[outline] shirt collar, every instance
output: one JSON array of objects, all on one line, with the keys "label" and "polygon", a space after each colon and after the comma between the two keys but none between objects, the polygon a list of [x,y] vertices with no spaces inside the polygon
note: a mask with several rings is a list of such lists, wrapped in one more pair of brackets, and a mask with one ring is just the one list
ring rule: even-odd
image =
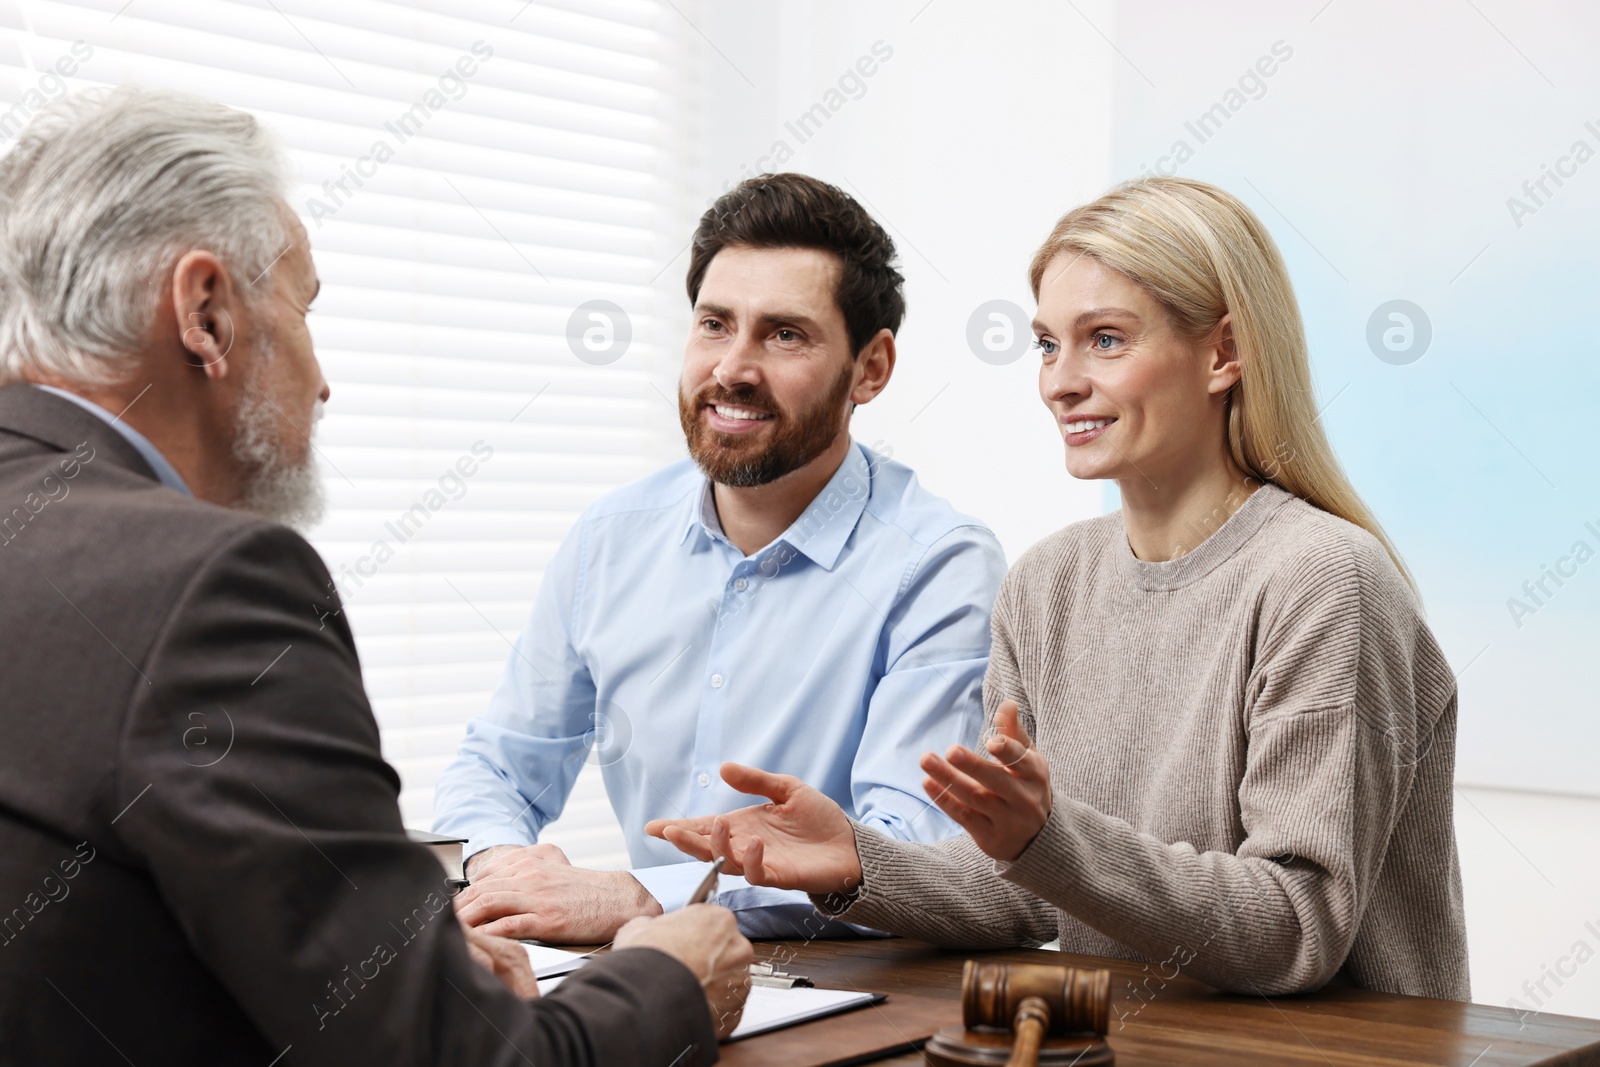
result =
[{"label": "shirt collar", "polygon": [[686,508],[683,513],[679,544],[683,543],[697,530],[710,537],[722,537],[720,525],[716,520],[714,506],[712,502],[712,492],[710,480],[703,478],[698,482],[699,490],[686,496]]},{"label": "shirt collar", "polygon": [[[850,449],[838,470],[797,519],[774,543],[786,543],[826,570],[832,569],[859,520],[871,491],[871,466],[862,446],[852,440]],[[707,479],[702,482],[701,492],[689,495],[680,543],[697,531],[710,539],[727,541],[716,512],[711,482]]]},{"label": "shirt collar", "polygon": [[140,432],[99,406],[71,392],[56,387],[34,383],[35,387],[72,402],[99,417],[124,438],[140,455],[150,467],[161,484],[187,495],[192,495],[188,486],[176,469],[156,447]]}]

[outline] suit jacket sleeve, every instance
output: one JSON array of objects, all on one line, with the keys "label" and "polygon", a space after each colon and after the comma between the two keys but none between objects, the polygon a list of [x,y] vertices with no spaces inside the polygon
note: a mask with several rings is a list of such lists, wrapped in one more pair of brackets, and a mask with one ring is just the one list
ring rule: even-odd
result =
[{"label": "suit jacket sleeve", "polygon": [[398,777],[382,758],[378,728],[363,690],[355,649],[327,572],[311,546],[285,528],[259,524],[236,534],[200,567],[165,622],[131,701],[114,788],[119,811],[112,831],[144,862],[197,954],[276,1049],[294,1047],[285,1064],[696,1064],[717,1058],[711,1015],[695,977],[678,961],[652,950],[619,951],[590,965],[546,999],[524,1004],[470,960],[436,860],[405,839],[397,805]]}]

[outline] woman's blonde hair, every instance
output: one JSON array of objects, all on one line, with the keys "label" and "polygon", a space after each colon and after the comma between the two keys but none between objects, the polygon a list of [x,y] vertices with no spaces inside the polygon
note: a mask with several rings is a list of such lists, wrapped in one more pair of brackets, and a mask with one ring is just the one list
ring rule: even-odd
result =
[{"label": "woman's blonde hair", "polygon": [[1246,474],[1274,484],[1321,509],[1361,527],[1377,538],[1414,591],[1416,585],[1397,550],[1345,475],[1325,436],[1315,404],[1304,328],[1285,264],[1267,229],[1244,203],[1219,187],[1184,177],[1152,177],[1125,182],[1094,201],[1068,212],[1033,257],[1029,277],[1036,300],[1047,266],[1061,254],[1087,256],[1141,285],[1165,308],[1177,333],[1196,344],[1210,336],[1228,314],[1242,376],[1228,396],[1227,435],[1232,458]]}]

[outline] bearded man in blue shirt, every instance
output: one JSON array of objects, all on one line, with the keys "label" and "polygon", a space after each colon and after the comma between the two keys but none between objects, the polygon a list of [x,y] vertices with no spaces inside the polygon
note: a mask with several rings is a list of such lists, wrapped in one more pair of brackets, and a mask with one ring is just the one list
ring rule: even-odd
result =
[{"label": "bearded man in blue shirt", "polygon": [[[958,832],[923,793],[919,754],[975,741],[981,722],[981,682],[990,648],[989,616],[1006,563],[991,531],[920,487],[911,470],[857,444],[848,433],[853,408],[877,397],[891,377],[905,304],[892,240],[855,200],[835,187],[799,174],[748,179],[715,202],[694,232],[687,285],[693,311],[679,391],[680,416],[690,456],[588,507],[549,563],[531,615],[486,712],[470,723],[458,756],[437,782],[435,830],[467,838],[469,887],[456,898],[461,921],[493,934],[563,943],[607,942],[627,920],[682,906],[705,870],[643,830],[650,819],[712,814],[744,802],[717,774],[725,759],[793,774],[816,786],[865,824],[896,837],[930,842]],[[597,759],[628,845],[632,871],[574,868],[556,846],[535,844],[541,828],[557,818],[586,759]],[[803,895],[750,886],[723,877],[717,900],[735,911],[747,936],[783,937],[843,933],[843,923],[824,928]]]}]

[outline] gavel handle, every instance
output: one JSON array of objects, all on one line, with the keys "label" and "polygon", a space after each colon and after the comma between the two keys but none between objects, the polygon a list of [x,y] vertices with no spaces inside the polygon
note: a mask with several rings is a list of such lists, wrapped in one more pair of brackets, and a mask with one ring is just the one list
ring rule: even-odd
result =
[{"label": "gavel handle", "polygon": [[1048,1004],[1041,997],[1032,996],[1024,998],[1019,1007],[1012,1026],[1015,1037],[1012,1053],[1005,1067],[1037,1067],[1041,1043],[1050,1026],[1050,1012]]}]

